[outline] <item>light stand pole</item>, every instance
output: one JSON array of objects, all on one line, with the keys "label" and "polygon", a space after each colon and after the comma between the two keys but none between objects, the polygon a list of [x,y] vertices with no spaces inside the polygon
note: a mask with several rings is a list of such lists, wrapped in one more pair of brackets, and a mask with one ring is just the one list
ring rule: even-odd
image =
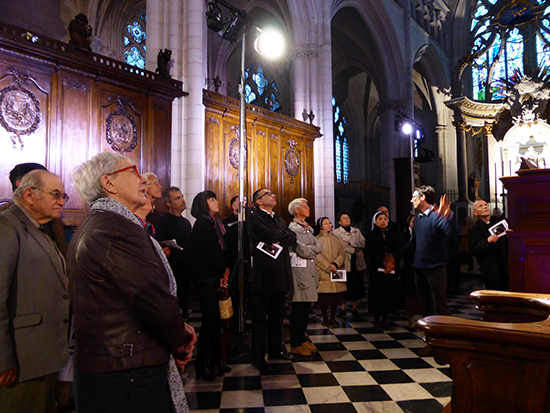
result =
[{"label": "light stand pole", "polygon": [[238,274],[239,296],[238,329],[240,333],[244,332],[244,297],[243,293],[244,289],[244,253],[245,249],[244,240],[244,214],[247,200],[244,196],[244,185],[246,154],[246,147],[245,143],[246,137],[246,112],[245,89],[245,80],[244,76],[245,70],[245,57],[246,25],[242,33],[241,69],[239,90],[240,96],[240,119],[239,154],[239,197],[238,220]]},{"label": "light stand pole", "polygon": [[[208,27],[217,33],[222,38],[229,41],[235,41],[242,31],[242,41],[240,79],[239,87],[240,99],[239,140],[239,192],[238,225],[238,254],[237,267],[239,295],[238,328],[240,334],[244,333],[244,266],[248,263],[244,256],[246,250],[244,225],[247,200],[245,196],[245,178],[248,165],[247,161],[246,106],[245,79],[246,35],[247,26],[255,27],[247,17],[245,11],[235,7],[223,0],[210,0],[207,5],[208,9],[206,14]],[[230,11],[230,16],[225,20],[218,6],[219,3]],[[267,47],[278,51],[274,43],[269,43]],[[234,282],[234,267],[230,279],[230,283]],[[256,51],[261,54],[260,48],[255,44]],[[269,37],[273,38],[274,33],[272,31]],[[272,49],[269,54],[275,57]]]},{"label": "light stand pole", "polygon": [[[411,194],[413,194],[415,190],[414,168],[414,142],[413,133],[412,131],[407,135],[409,136],[410,156],[410,163],[411,185]],[[413,204],[411,202],[411,209],[413,216],[415,213],[415,209]]]}]

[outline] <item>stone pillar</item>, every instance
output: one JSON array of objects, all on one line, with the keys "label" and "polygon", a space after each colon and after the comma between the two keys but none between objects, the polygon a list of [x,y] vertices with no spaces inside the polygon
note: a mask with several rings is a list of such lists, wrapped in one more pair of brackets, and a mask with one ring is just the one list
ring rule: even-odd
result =
[{"label": "stone pillar", "polygon": [[466,147],[466,124],[462,119],[462,118],[455,115],[455,121],[452,122],[456,129],[457,143],[457,167],[458,189],[458,198],[456,202],[456,206],[455,211],[457,215],[457,222],[460,227],[466,226],[466,218],[470,215],[469,211],[470,203],[467,196],[467,187],[468,183],[467,178],[468,173],[467,170]]},{"label": "stone pillar", "polygon": [[[172,50],[172,58],[170,66],[170,76],[183,82],[183,88],[189,95],[174,101],[172,113],[171,183],[164,183],[165,186],[174,185],[180,188],[189,206],[195,195],[204,189],[204,108],[202,102],[202,91],[206,76],[206,23],[204,3],[194,0],[163,0],[147,0],[147,61],[149,70],[155,70],[158,51],[165,48]],[[190,208],[184,214],[190,219]]]}]

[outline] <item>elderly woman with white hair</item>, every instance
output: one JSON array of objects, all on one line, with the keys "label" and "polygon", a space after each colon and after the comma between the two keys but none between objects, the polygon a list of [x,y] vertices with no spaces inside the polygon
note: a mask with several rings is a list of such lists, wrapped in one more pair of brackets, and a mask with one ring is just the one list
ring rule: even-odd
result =
[{"label": "elderly woman with white hair", "polygon": [[317,289],[319,285],[319,279],[315,264],[315,258],[322,250],[323,246],[313,234],[313,228],[305,221],[310,215],[310,208],[306,199],[298,198],[290,202],[287,210],[294,218],[289,225],[289,229],[296,233],[297,245],[294,252],[291,252],[291,260],[294,289],[292,307],[290,318],[290,329],[291,353],[303,356],[309,356],[317,349],[315,345],[306,339],[306,333],[309,317],[309,310],[312,303],[316,302],[318,298]]},{"label": "elderly woman with white hair", "polygon": [[196,340],[194,329],[185,323],[178,304],[174,279],[166,259],[158,243],[148,235],[134,213],[148,201],[145,194],[145,180],[140,175],[136,166],[127,157],[104,151],[78,167],[74,174],[75,183],[83,199],[90,204],[90,211],[79,226],[70,244],[67,259],[71,301],[76,329],[76,347],[74,357],[74,377],[77,408],[80,413],[95,412],[187,412],[188,408],[179,372],[190,359]]}]

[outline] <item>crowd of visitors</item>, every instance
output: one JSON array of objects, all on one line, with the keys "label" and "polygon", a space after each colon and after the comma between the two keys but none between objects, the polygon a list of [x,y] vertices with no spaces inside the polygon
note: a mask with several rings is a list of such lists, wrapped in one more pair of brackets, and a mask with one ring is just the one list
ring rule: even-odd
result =
[{"label": "crowd of visitors", "polygon": [[[404,231],[390,219],[388,207],[380,206],[372,218],[370,229],[363,234],[346,212],[337,215],[335,230],[329,217],[320,217],[313,226],[308,199],[297,198],[288,203],[289,224],[275,212],[278,197],[266,187],[253,192],[253,207],[242,208],[246,259],[238,260],[240,198],[232,197],[225,221],[216,194],[208,189],[194,196],[191,211],[195,224],[183,216],[187,204],[180,189],[171,185],[164,192],[157,176],[152,172],[141,174],[131,160],[122,155],[103,152],[78,167],[74,174],[75,186],[90,209],[73,235],[68,248],[60,218],[68,198],[61,179],[38,164],[18,164],[10,175],[14,191],[13,202],[0,211],[0,240],[3,256],[0,262],[0,412],[49,412],[55,407],[58,371],[72,367],[75,399],[78,412],[188,412],[181,373],[193,356],[197,336],[193,328],[187,324],[194,290],[202,317],[194,367],[198,378],[208,382],[232,370],[226,363],[227,350],[221,347],[222,318],[219,293],[229,289],[235,314],[251,320],[250,363],[263,373],[271,369],[267,359],[291,360],[295,357],[310,357],[317,349],[306,334],[312,304],[321,307],[323,327],[336,327],[346,318],[349,302],[353,321],[362,321],[357,305],[365,297],[377,331],[389,330],[388,315],[404,309],[411,329],[415,328],[414,315],[450,314],[446,301],[449,250],[458,234],[448,198],[444,195],[436,206],[434,189],[428,186],[415,188],[410,202],[419,213],[408,217]],[[504,218],[491,216],[488,202],[477,200],[472,213],[479,219],[467,233],[469,251],[478,259],[483,279],[489,289],[509,289],[507,239],[496,230]],[[290,302],[290,351],[283,343],[283,328],[287,298]],[[69,335],[72,330],[77,334],[74,355],[69,356]],[[244,281],[236,282],[237,268],[247,263]],[[158,211],[154,201],[162,199],[167,212]],[[420,354],[429,355],[429,345]],[[239,325],[230,323],[233,332]]]}]

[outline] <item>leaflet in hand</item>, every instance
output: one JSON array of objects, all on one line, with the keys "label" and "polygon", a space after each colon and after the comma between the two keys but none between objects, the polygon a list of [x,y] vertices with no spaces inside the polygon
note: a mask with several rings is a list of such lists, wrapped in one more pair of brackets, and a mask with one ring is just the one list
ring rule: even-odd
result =
[{"label": "leaflet in hand", "polygon": [[169,240],[161,241],[160,244],[163,247],[168,247],[180,250],[183,250],[183,248],[177,244],[176,240],[174,239]]},{"label": "leaflet in hand", "polygon": [[347,278],[347,274],[346,270],[338,270],[335,272],[331,272],[330,276],[330,280],[333,282],[346,282]]},{"label": "leaflet in hand", "polygon": [[492,226],[488,229],[491,235],[496,235],[499,237],[505,236],[506,235],[506,231],[509,227],[507,221],[505,220],[501,220],[501,221]]},{"label": "leaflet in hand", "polygon": [[307,260],[300,257],[294,252],[291,252],[290,255],[291,263],[291,267],[307,268]]},{"label": "leaflet in hand", "polygon": [[281,252],[283,248],[278,244],[266,244],[262,242],[259,242],[256,248],[263,252],[274,259],[277,259]]},{"label": "leaflet in hand", "polygon": [[[385,269],[383,268],[379,268],[378,267],[377,272],[385,273]],[[395,271],[393,270],[388,273],[390,274],[395,274]]]}]

